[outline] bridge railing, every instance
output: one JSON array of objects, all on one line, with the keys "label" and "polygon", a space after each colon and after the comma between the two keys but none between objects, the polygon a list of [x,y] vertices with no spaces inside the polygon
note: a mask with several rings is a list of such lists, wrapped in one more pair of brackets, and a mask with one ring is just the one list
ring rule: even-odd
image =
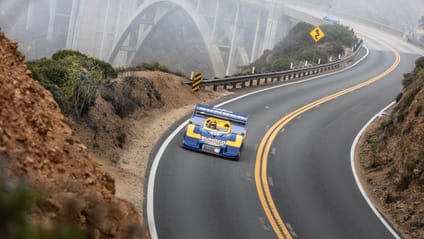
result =
[{"label": "bridge railing", "polygon": [[[217,90],[219,87],[223,87],[223,89],[238,89],[242,88],[260,86],[265,84],[274,83],[306,78],[335,71],[344,68],[352,63],[360,52],[362,48],[362,40],[360,40],[352,53],[345,57],[335,61],[329,63],[285,71],[275,72],[256,74],[236,76],[232,77],[228,77],[220,79],[206,79],[201,82],[201,87],[212,86],[213,90]],[[191,82],[187,83],[191,85]]]}]

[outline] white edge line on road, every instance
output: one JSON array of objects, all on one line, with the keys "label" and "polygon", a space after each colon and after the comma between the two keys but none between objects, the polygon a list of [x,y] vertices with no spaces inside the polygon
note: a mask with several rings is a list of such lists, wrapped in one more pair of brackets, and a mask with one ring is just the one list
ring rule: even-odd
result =
[{"label": "white edge line on road", "polygon": [[[148,184],[146,200],[147,200],[147,214],[148,228],[152,239],[158,239],[154,216],[154,207],[153,203],[154,197],[154,187],[156,175],[159,163],[165,150],[173,139],[184,127],[188,122],[188,120],[186,120],[173,131],[166,139],[160,147],[153,160],[148,179]],[[231,99],[223,102],[216,105],[218,107],[241,99],[251,95],[274,89],[282,87],[301,83],[324,77],[343,72],[352,68],[364,60],[369,54],[369,49],[364,45],[365,51],[366,49],[366,54],[353,64],[349,66],[338,71],[332,72],[327,74],[321,75],[303,80],[283,84],[276,86],[263,89],[245,94]]]},{"label": "white edge line on road", "polygon": [[395,102],[392,102],[387,106],[371,118],[364,126],[359,132],[355,138],[353,143],[351,147],[350,155],[351,161],[351,166],[354,177],[357,185],[364,199],[365,199],[369,206],[381,222],[393,236],[397,239],[401,239],[401,238],[397,233],[384,218],[375,207],[372,203],[370,199],[368,197],[360,181],[355,168],[355,150],[361,136],[372,122],[378,117],[382,115],[386,110],[395,104]]}]

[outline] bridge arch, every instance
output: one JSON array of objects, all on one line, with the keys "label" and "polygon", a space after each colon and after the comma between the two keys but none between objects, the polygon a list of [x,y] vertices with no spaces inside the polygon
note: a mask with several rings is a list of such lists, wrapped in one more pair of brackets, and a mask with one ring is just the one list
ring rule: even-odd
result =
[{"label": "bridge arch", "polygon": [[[215,44],[211,44],[212,38],[212,33],[208,24],[205,20],[201,15],[196,13],[195,7],[189,1],[185,0],[150,0],[146,1],[136,9],[135,14],[131,18],[128,25],[125,28],[119,35],[111,50],[108,60],[109,62],[114,63],[117,56],[130,34],[133,29],[134,25],[140,24],[138,22],[139,17],[148,11],[152,7],[158,4],[165,3],[170,3],[180,8],[188,14],[188,15],[193,21],[200,33],[203,41],[207,49],[209,57],[215,76],[222,77],[225,72],[225,65],[221,53],[219,49]],[[147,36],[151,30],[141,39],[138,39],[136,46],[132,51],[136,51],[140,48]],[[134,58],[135,53],[129,57],[128,62],[132,62]]]}]

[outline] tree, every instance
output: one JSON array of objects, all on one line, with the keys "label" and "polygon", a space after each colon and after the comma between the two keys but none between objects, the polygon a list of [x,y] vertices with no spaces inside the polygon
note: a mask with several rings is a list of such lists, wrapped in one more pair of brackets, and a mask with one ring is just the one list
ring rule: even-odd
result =
[{"label": "tree", "polygon": [[61,50],[52,55],[52,59],[43,58],[35,61],[28,62],[28,67],[32,72],[33,78],[39,81],[46,89],[50,91],[64,114],[71,114],[80,119],[84,113],[88,112],[89,107],[94,104],[96,94],[99,86],[104,79],[109,79],[117,76],[117,72],[110,64],[86,55],[77,51],[67,50]]},{"label": "tree", "polygon": [[86,67],[83,67],[84,62],[78,56],[72,55],[64,59],[70,61],[67,74],[67,81],[64,88],[64,92],[67,98],[70,103],[77,118],[81,117],[83,113],[87,111],[89,106],[90,106],[94,103],[97,90],[102,79],[102,74],[98,68],[94,65],[90,65]]}]

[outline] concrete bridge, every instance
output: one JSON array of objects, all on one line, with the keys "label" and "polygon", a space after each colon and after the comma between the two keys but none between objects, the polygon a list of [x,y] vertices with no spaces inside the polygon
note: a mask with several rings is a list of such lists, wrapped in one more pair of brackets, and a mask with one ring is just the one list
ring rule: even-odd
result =
[{"label": "concrete bridge", "polygon": [[50,40],[59,34],[64,35],[64,44],[62,48],[79,50],[109,62],[116,66],[132,66],[138,63],[135,59],[150,33],[158,27],[162,21],[174,11],[181,10],[187,14],[198,30],[207,49],[208,57],[211,63],[214,76],[222,77],[236,72],[237,66],[249,64],[262,54],[264,50],[272,48],[290,28],[295,20],[289,17],[289,13],[278,0],[92,0],[88,1],[80,0],[25,0],[20,5],[28,4],[23,13],[25,17],[25,27],[28,31],[39,16],[41,2],[47,16],[46,33],[46,40]]}]

